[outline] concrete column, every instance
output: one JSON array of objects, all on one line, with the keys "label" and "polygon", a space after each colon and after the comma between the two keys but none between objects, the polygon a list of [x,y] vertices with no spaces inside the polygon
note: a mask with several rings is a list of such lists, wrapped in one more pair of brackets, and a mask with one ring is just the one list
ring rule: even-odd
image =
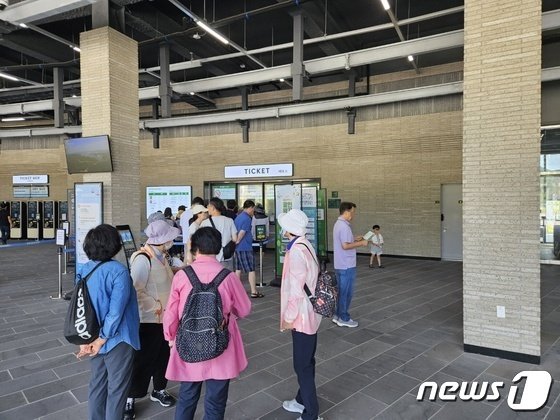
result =
[{"label": "concrete column", "polygon": [[[465,5],[463,155],[463,214],[464,338],[465,350],[538,363],[541,351],[539,236],[539,174],[541,93],[541,0],[506,2],[499,0],[470,0]],[[505,317],[498,317],[501,307],[505,308]]]},{"label": "concrete column", "polygon": [[170,53],[169,44],[165,43],[161,43],[159,48],[160,64],[160,79],[159,92],[161,103],[161,114],[162,118],[168,118],[172,116],[171,107],[171,98],[172,92],[170,74]]},{"label": "concrete column", "polygon": [[104,185],[104,222],[111,224],[129,224],[134,233],[139,234],[141,224],[140,215],[139,127],[138,66],[138,43],[110,27],[103,27],[80,34],[81,62],[82,130],[84,136],[109,134],[114,172],[110,173],[84,175],[84,182],[102,181]]},{"label": "concrete column", "polygon": [[54,126],[59,128],[64,127],[64,107],[63,92],[64,72],[62,68],[57,67],[53,69],[53,98],[54,120]]},{"label": "concrete column", "polygon": [[304,18],[301,11],[299,10],[293,14],[293,59],[291,68],[293,88],[293,101],[301,101],[303,98],[303,78],[305,71],[303,61],[303,41],[304,37],[303,22]]}]

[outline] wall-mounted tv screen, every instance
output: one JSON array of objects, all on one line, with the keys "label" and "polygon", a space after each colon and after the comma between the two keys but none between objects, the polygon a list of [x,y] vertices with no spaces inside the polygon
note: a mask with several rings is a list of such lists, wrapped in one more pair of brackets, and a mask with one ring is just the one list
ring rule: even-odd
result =
[{"label": "wall-mounted tv screen", "polygon": [[108,135],[99,136],[67,139],[65,142],[65,148],[68,171],[69,174],[80,173],[109,172],[113,171]]}]

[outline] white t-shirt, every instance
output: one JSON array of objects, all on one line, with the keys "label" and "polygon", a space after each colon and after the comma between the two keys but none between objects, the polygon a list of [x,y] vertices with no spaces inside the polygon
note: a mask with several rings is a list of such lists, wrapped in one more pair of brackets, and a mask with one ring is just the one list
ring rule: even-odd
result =
[{"label": "white t-shirt", "polygon": [[[221,233],[222,237],[222,248],[226,245],[232,240],[237,237],[237,230],[234,223],[233,219],[232,219],[222,215],[218,216],[213,216],[212,219],[215,225],[215,228]],[[212,227],[212,224],[210,218],[205,220],[201,223],[200,227]],[[223,251],[222,249],[216,257],[219,262],[223,261]]]},{"label": "white t-shirt", "polygon": [[191,236],[186,234],[189,230],[189,222],[190,220],[193,216],[192,212],[190,208],[187,208],[182,214],[180,219],[180,223],[183,239],[183,244],[187,244],[190,237]]}]

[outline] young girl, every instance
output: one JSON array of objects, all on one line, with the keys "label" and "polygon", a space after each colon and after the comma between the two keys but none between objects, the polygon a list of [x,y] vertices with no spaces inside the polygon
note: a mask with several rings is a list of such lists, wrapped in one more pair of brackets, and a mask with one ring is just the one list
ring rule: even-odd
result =
[{"label": "young girl", "polygon": [[380,257],[383,252],[383,237],[380,232],[380,226],[375,224],[372,228],[373,232],[373,236],[368,240],[371,242],[370,249],[371,254],[369,266],[370,268],[374,268],[374,257],[377,256],[377,260],[379,268],[385,268],[381,264],[381,257]]}]

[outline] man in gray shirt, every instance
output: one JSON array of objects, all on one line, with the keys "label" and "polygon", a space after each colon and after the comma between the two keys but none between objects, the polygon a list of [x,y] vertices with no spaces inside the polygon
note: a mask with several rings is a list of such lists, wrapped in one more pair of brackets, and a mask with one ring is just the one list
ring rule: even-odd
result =
[{"label": "man in gray shirt", "polygon": [[353,328],[358,326],[358,322],[350,319],[349,309],[353,294],[356,275],[356,248],[363,246],[367,246],[368,242],[360,236],[354,238],[351,227],[350,222],[355,214],[356,208],[356,204],[349,202],[342,202],[339,209],[340,215],[334,226],[333,231],[334,267],[338,282],[339,291],[336,314],[333,318],[333,322],[339,326]]}]

